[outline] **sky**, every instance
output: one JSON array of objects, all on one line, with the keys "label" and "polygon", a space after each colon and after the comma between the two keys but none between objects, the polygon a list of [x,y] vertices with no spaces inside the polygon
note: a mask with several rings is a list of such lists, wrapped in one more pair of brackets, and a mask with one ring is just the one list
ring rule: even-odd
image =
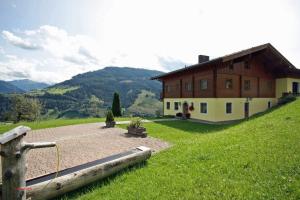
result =
[{"label": "sky", "polygon": [[29,79],[49,83],[57,83],[68,79],[77,74],[101,69],[107,66],[131,67],[158,70],[165,72],[196,63],[198,54],[207,55],[214,58],[269,42],[284,55],[292,63],[300,69],[300,0],[150,0],[26,0],[0,0],[0,80]]}]

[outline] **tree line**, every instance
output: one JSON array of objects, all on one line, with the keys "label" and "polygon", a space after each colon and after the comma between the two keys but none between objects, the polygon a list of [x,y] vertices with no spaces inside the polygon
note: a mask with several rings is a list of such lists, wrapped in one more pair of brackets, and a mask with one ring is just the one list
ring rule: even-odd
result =
[{"label": "tree line", "polygon": [[[7,121],[11,121],[15,123],[22,121],[35,121],[40,119],[42,113],[45,113],[45,107],[38,98],[33,97],[20,94],[16,94],[6,99],[5,107],[2,112],[2,120]],[[103,101],[98,98],[94,95],[90,95],[92,96],[85,102],[83,102],[78,105],[83,113],[87,116],[96,117],[100,117],[101,109],[103,106]],[[113,100],[111,110],[114,116],[118,117],[122,115],[120,99],[119,94],[115,92],[113,96]]]}]

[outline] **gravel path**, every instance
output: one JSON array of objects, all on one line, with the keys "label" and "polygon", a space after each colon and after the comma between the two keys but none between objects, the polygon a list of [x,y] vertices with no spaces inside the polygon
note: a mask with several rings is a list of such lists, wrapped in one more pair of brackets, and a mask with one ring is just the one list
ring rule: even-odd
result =
[{"label": "gravel path", "polygon": [[[27,142],[40,142],[45,141],[49,142],[54,141],[58,143],[60,154],[60,170],[68,168],[88,162],[122,152],[140,146],[146,146],[151,148],[155,152],[169,147],[168,143],[155,138],[149,137],[145,138],[127,137],[123,134],[128,131],[118,128],[103,128],[104,123],[92,123],[88,124],[74,125],[54,128],[50,128],[30,131],[23,139]],[[26,178],[29,179],[51,173],[56,171],[56,165],[57,157],[55,148],[48,148],[44,149],[38,149],[30,150],[27,156],[27,173]]]}]

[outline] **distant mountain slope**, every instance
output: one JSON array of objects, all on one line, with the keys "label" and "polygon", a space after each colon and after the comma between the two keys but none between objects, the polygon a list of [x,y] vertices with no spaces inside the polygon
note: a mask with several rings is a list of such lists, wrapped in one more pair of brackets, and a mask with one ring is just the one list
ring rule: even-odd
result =
[{"label": "distant mountain slope", "polygon": [[28,91],[34,90],[37,89],[43,89],[49,86],[48,84],[40,82],[33,81],[28,79],[21,79],[23,80],[18,80],[10,81],[8,82],[23,90],[27,92]]},{"label": "distant mountain slope", "polygon": [[25,92],[23,90],[8,82],[0,80],[0,93],[8,93],[6,94],[13,93],[21,93]]},{"label": "distant mountain slope", "polygon": [[148,115],[152,116],[157,114],[158,113],[162,114],[162,102],[160,101],[156,98],[155,97],[154,93],[149,92],[144,90],[142,90],[140,94],[138,96],[133,104],[128,108],[128,112],[134,115],[142,116],[146,116]]},{"label": "distant mountain slope", "polygon": [[100,70],[77,75],[71,79],[58,84],[52,86],[47,89],[48,92],[55,91],[63,92],[62,95],[72,97],[80,101],[87,99],[92,95],[94,95],[100,99],[104,101],[104,106],[110,106],[112,101],[113,94],[115,91],[119,93],[121,99],[122,107],[128,107],[133,104],[139,93],[143,90],[149,91],[153,93],[158,99],[161,88],[161,83],[157,81],[150,80],[150,77],[163,73],[159,71],[142,69],[125,67],[124,68],[118,67],[107,67]]}]

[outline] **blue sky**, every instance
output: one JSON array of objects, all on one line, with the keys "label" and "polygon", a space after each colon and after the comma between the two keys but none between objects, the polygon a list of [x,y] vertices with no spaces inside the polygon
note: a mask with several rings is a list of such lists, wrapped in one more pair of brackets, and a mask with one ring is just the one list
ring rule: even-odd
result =
[{"label": "blue sky", "polygon": [[59,82],[70,78],[79,73],[100,69],[106,66],[128,66],[167,71],[183,67],[187,64],[197,63],[197,54],[205,54],[213,58],[254,46],[270,42],[292,62],[295,66],[300,67],[300,3],[296,0],[229,0],[225,1],[215,0],[125,0],[1,0],[0,5],[0,80],[10,80],[28,78],[33,80],[51,83]]}]

